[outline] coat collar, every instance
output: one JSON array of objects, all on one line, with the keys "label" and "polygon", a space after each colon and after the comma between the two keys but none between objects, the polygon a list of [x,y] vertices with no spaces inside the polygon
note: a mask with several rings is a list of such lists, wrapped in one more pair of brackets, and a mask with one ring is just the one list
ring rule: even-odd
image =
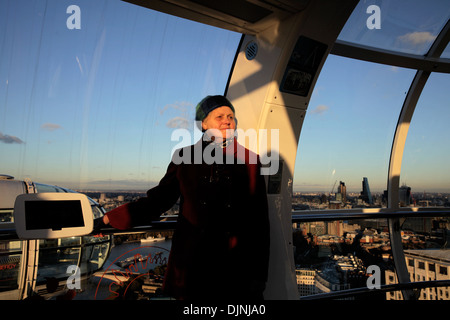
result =
[{"label": "coat collar", "polygon": [[[222,150],[225,157],[231,157],[238,158],[238,163],[245,163],[254,164],[259,163],[259,156],[255,153],[251,151],[243,146],[237,141],[235,136],[230,143],[226,147],[222,148],[221,146],[217,146],[217,150]],[[200,147],[201,145],[201,150],[204,150],[208,145],[212,143],[211,141],[206,141],[201,138],[194,146]]]},{"label": "coat collar", "polygon": [[205,140],[203,136],[197,143],[197,145],[200,144],[202,145],[202,149],[211,144],[215,144],[217,150],[222,150],[225,156],[226,155],[236,154],[240,148],[244,148],[243,146],[238,143],[236,137],[231,137],[233,138],[229,139],[222,144],[216,144],[212,141],[208,140]]}]

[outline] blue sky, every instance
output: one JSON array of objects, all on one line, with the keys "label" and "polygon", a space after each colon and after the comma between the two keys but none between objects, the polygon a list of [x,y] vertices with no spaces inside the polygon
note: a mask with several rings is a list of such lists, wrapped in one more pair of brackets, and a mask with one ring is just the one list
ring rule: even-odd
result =
[{"label": "blue sky", "polygon": [[[110,189],[121,188],[146,190],[159,180],[165,172],[175,141],[171,141],[171,132],[181,126],[193,130],[194,107],[206,94],[222,94],[241,35],[166,15],[118,1],[26,1],[0,1],[0,90],[0,173],[78,189]],[[362,178],[367,176],[373,190],[385,190],[390,149],[399,112],[415,71],[330,56],[325,65],[317,83],[302,130],[294,178],[294,190],[329,191],[336,180],[345,182],[350,190],[360,191]],[[404,174],[400,180],[418,190],[450,190],[450,177],[447,171],[449,127],[449,75],[432,75],[419,104],[405,149]],[[365,30],[367,1],[362,1],[341,35],[341,39],[366,44],[385,44],[408,53],[425,51],[450,14],[445,2],[437,0],[436,4],[447,10],[436,10],[435,19],[420,19],[423,8],[414,5],[402,6],[388,0],[381,3],[381,30]],[[67,7],[75,4],[81,9],[81,29],[68,30],[66,23],[68,18]],[[397,14],[405,18],[395,20]]]},{"label": "blue sky", "polygon": [[414,72],[410,70],[404,70],[330,55],[318,81],[303,125],[296,164],[296,178],[293,182],[303,189],[315,189],[331,191],[335,181],[344,181],[350,190],[360,190],[363,177],[367,177],[374,190],[386,187],[389,156],[396,124],[400,110]]},{"label": "blue sky", "polygon": [[[54,2],[2,1],[0,5],[2,30],[8,30],[0,35],[1,53],[1,92],[0,131],[3,135],[20,139],[24,143],[0,143],[2,172],[20,178],[29,177],[33,180],[79,188],[94,186],[134,186],[141,189],[160,179],[166,168],[174,142],[169,139],[177,119],[194,119],[194,107],[206,94],[223,94],[240,35],[234,33],[169,16],[122,2],[110,1],[62,1]],[[67,7],[76,3],[81,9],[81,30],[70,30],[66,27]],[[192,129],[194,123],[185,123]]]},{"label": "blue sky", "polygon": [[[372,191],[382,191],[386,189],[389,160],[393,137],[402,105],[416,71],[333,56],[329,56],[319,77],[301,133],[294,178],[294,189],[301,191],[313,190],[330,192],[335,182],[344,181],[348,190],[360,192],[363,177],[367,177]],[[450,7],[447,1],[398,1],[361,1],[356,8],[340,35],[340,40],[413,54],[425,54],[450,16]],[[401,183],[410,186],[414,192],[450,191],[450,174],[448,170],[450,131],[447,120],[450,115],[450,76],[446,74],[432,74],[417,105],[408,135],[402,164]],[[369,16],[365,9],[373,3],[380,6],[381,29],[368,29],[365,22]]]}]

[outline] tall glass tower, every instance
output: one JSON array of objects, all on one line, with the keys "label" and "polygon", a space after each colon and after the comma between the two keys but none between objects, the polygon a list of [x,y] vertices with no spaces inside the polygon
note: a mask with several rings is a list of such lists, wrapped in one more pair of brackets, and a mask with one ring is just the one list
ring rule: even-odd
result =
[{"label": "tall glass tower", "polygon": [[361,197],[365,202],[369,204],[373,204],[373,201],[372,196],[370,190],[368,179],[367,177],[364,177],[362,183],[362,188]]}]

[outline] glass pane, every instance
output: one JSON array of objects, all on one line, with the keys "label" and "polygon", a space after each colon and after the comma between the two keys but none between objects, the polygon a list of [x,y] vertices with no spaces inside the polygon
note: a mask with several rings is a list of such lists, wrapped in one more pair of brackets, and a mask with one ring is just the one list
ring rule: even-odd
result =
[{"label": "glass pane", "polygon": [[172,149],[180,142],[170,140],[173,130],[181,127],[194,131],[194,107],[206,94],[223,94],[241,35],[236,33],[167,15],[119,0],[79,1],[73,6],[68,2],[38,0],[27,6],[19,1],[0,1],[0,97],[0,160],[2,171],[20,179],[27,177],[35,181],[77,190],[147,190],[162,177],[171,158]]},{"label": "glass pane", "polygon": [[[405,197],[400,199],[402,205],[412,207],[429,207],[446,208],[450,207],[449,197],[450,193],[450,174],[448,170],[448,163],[450,159],[450,150],[448,143],[450,136],[450,129],[446,120],[450,115],[449,105],[450,97],[448,89],[450,85],[450,75],[446,74],[433,73],[429,78],[416,107],[410,126],[403,156],[401,176],[402,190],[408,191]],[[448,246],[450,234],[449,229],[449,218],[409,218],[402,225],[402,235],[408,269],[412,281],[450,280],[450,251]],[[423,288],[418,296],[420,300],[449,300],[450,287]]]},{"label": "glass pane", "polygon": [[92,204],[91,202],[91,208],[93,213],[94,219],[102,217],[104,214],[103,208],[95,204]]},{"label": "glass pane", "polygon": [[450,181],[450,172],[447,167],[450,160],[450,128],[447,120],[450,116],[449,102],[450,98],[450,74],[433,73],[429,78],[416,107],[410,126],[405,146],[400,179],[402,184],[412,190],[410,205],[421,206],[432,206],[449,207]]},{"label": "glass pane", "polygon": [[313,93],[301,132],[294,176],[294,205],[308,209],[348,208],[372,206],[381,207],[386,205],[383,193],[387,185],[388,166],[393,137],[402,105],[414,75],[414,71],[360,61],[331,55],[326,61]]},{"label": "glass pane", "polygon": [[48,185],[37,183],[35,183],[37,193],[59,193],[64,192],[62,189],[56,186]]},{"label": "glass pane", "polygon": [[46,284],[49,279],[55,279],[59,280],[66,279],[70,276],[67,272],[69,266],[77,266],[80,254],[80,237],[71,237],[73,238],[68,238],[45,240],[40,240],[39,247],[39,259],[38,268],[37,285]]},{"label": "glass pane", "polygon": [[111,245],[109,241],[109,236],[105,237],[100,237],[98,241],[107,241],[99,244],[91,245],[87,245],[83,247],[82,252],[82,256],[80,266],[80,270],[82,275],[91,274],[97,271],[102,270],[101,269],[105,263],[108,256]]},{"label": "glass pane", "polygon": [[19,274],[22,258],[22,241],[0,241],[0,292],[2,292],[17,289],[19,280]]},{"label": "glass pane", "polygon": [[13,220],[13,210],[9,209],[0,209],[0,223],[4,222],[4,223],[8,222],[12,222]]},{"label": "glass pane", "polygon": [[103,262],[103,267],[94,274],[93,280],[85,284],[81,293],[77,294],[76,299],[81,300],[98,300],[129,299],[134,300],[165,299],[171,299],[161,294],[161,289],[171,247],[173,231],[169,230],[161,230],[152,232],[136,234],[127,234],[114,236],[114,245],[106,261]]},{"label": "glass pane", "polygon": [[450,17],[450,7],[447,0],[432,0],[428,1],[416,0],[383,0],[374,2],[360,1],[350,17],[338,38],[342,40],[368,46],[407,53],[422,55],[426,54],[434,41]]},{"label": "glass pane", "polygon": [[95,236],[83,236],[82,239],[83,244],[84,244],[82,252],[81,266],[80,266],[82,274],[89,273],[101,269],[105,262],[108,257],[113,240],[113,236],[106,235],[106,236],[100,234]]},{"label": "glass pane", "polygon": [[[390,244],[387,219],[367,219],[366,220],[330,221],[322,221],[298,223],[294,223],[293,236],[293,244],[295,248],[294,258],[296,266],[296,277],[300,297],[349,289],[381,285],[386,283],[385,275],[390,272],[395,273]],[[371,300],[378,299],[384,300],[384,294],[378,294],[374,291],[370,296]],[[353,299],[362,299],[362,296],[350,298]],[[373,278],[369,278],[373,273]]]}]

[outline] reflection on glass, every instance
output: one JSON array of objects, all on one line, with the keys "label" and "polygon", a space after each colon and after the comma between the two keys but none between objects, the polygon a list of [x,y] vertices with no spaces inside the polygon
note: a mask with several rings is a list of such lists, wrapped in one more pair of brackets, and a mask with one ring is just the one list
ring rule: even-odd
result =
[{"label": "reflection on glass", "polygon": [[0,292],[6,291],[13,290],[18,288],[19,278],[19,273],[21,265],[22,255],[22,245],[21,241],[1,241],[0,244]]},{"label": "reflection on glass", "polygon": [[48,185],[39,183],[35,183],[36,191],[36,192],[41,193],[51,193],[60,192],[64,192],[62,189],[56,186]]},{"label": "reflection on glass", "polygon": [[[90,274],[101,269],[105,262],[108,257],[108,255],[110,248],[110,242],[105,243],[93,245],[85,246],[82,251],[82,256],[81,260],[80,267],[81,274],[86,274],[86,273]],[[107,238],[106,236],[102,238]]]},{"label": "reflection on glass", "polygon": [[11,209],[0,209],[0,223],[12,222],[13,220],[13,210]]},{"label": "reflection on glass", "polygon": [[[107,299],[146,300],[158,298],[169,299],[162,294],[161,290],[171,245],[171,239],[173,234],[173,230],[154,231],[145,233],[122,234],[114,236],[114,245],[111,250],[110,254],[106,257],[106,261],[102,261],[102,269],[97,271],[95,275],[99,281],[95,281],[87,285],[83,294],[77,295],[77,299],[82,300],[89,300],[93,299],[100,300]],[[81,270],[84,270],[89,267],[88,252],[82,258]],[[95,247],[92,252],[95,257],[95,250],[106,250],[107,248],[104,243],[101,247]],[[105,257],[101,253],[98,259]],[[90,261],[90,263],[95,263],[95,261]]]},{"label": "reflection on glass", "polygon": [[77,266],[81,249],[80,244],[81,237],[73,237],[67,238],[45,240],[40,240],[39,247],[39,258],[38,269],[37,284],[42,284],[46,283],[48,279],[67,279],[69,275],[67,272],[68,267],[73,265]]},{"label": "reflection on glass", "polygon": [[104,214],[104,213],[101,208],[97,205],[91,205],[91,207],[93,214],[94,219],[102,217]]}]

